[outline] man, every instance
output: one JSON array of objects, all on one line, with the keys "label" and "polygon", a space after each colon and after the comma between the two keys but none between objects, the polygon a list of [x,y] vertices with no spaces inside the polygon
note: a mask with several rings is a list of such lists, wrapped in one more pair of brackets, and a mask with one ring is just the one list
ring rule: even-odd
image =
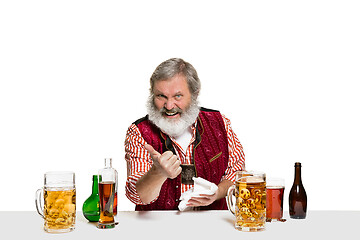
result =
[{"label": "man", "polygon": [[198,107],[197,100],[201,85],[196,71],[192,65],[181,59],[174,58],[161,63],[154,72],[150,80],[150,95],[147,106],[148,115],[134,122],[129,128],[126,135],[125,145],[127,168],[126,196],[136,205],[136,210],[174,210],[178,208],[180,194],[194,187],[192,177],[201,177],[218,185],[218,190],[212,195],[203,195],[189,199],[188,206],[203,209],[227,209],[225,199],[228,188],[235,182],[235,171],[244,170],[245,164],[243,149],[237,137],[231,128],[230,121],[218,111]]}]

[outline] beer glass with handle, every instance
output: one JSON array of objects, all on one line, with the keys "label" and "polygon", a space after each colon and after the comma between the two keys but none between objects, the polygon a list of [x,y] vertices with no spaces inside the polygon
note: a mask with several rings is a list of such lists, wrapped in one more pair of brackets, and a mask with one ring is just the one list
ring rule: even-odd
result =
[{"label": "beer glass with handle", "polygon": [[63,233],[72,231],[75,227],[76,209],[75,172],[53,171],[55,172],[48,172],[44,174],[44,184],[43,188],[36,191],[36,195],[35,202],[38,213],[44,220],[44,231],[51,233]]},{"label": "beer glass with handle", "polygon": [[[234,214],[236,218],[235,223],[235,227],[237,230],[249,232],[257,231],[261,231],[265,229],[266,217],[266,177],[265,173],[259,172],[252,172],[254,171],[246,172],[241,172],[237,173],[235,184],[228,189],[228,193],[226,197],[227,204],[230,211]],[[236,199],[236,203],[233,202],[233,195]]]}]

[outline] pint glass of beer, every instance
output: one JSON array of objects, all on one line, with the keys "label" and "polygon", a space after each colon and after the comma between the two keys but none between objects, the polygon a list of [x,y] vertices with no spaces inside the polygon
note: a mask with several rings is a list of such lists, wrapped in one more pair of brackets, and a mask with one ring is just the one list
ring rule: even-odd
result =
[{"label": "pint glass of beer", "polygon": [[[228,189],[228,193],[226,198],[229,210],[234,214],[236,218],[235,223],[235,228],[241,231],[251,232],[256,231],[261,231],[265,229],[266,215],[266,177],[265,173],[259,172],[239,172],[237,175],[235,184]],[[233,196],[235,196],[235,203],[234,205]]]},{"label": "pint glass of beer", "polygon": [[51,233],[63,233],[72,231],[75,227],[76,209],[76,201],[75,178],[75,172],[64,172],[60,171],[58,172],[48,172],[44,174],[44,187],[37,190],[35,201],[37,210],[40,216],[44,217],[44,231]]},{"label": "pint glass of beer", "polygon": [[283,215],[283,197],[284,193],[285,183],[284,179],[280,178],[268,178],[266,182],[266,193],[267,197],[266,204],[266,217],[268,221],[278,221],[282,219]]}]

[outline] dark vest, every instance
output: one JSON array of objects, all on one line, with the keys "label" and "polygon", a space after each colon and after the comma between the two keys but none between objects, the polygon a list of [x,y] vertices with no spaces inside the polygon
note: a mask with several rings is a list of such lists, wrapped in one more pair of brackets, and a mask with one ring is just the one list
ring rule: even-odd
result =
[{"label": "dark vest", "polygon": [[[228,150],[228,141],[224,123],[220,112],[213,110],[201,108],[199,113],[196,131],[196,139],[194,149],[194,160],[197,177],[201,177],[218,185],[227,168],[229,155]],[[177,210],[181,193],[181,173],[176,179],[167,179],[162,186],[158,199],[153,203],[146,205],[137,205],[135,210]],[[146,142],[151,145],[160,153],[167,151],[172,151],[175,155],[175,150],[169,137],[161,131],[153,124],[148,119],[148,115],[135,122]],[[227,209],[225,199],[223,198],[208,206],[199,208],[202,210],[220,210]]]}]

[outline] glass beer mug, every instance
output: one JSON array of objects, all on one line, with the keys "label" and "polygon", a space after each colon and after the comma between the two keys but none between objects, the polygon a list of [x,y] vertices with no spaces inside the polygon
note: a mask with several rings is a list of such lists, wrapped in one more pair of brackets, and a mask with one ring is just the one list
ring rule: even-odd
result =
[{"label": "glass beer mug", "polygon": [[44,174],[44,185],[42,189],[38,189],[36,192],[35,202],[37,210],[40,216],[44,218],[44,231],[51,233],[63,233],[72,231],[75,227],[76,209],[76,201],[75,178],[75,172],[65,172],[59,171],[57,172],[48,172]]},{"label": "glass beer mug", "polygon": [[[249,232],[257,231],[261,231],[265,229],[266,215],[266,177],[265,173],[259,172],[253,172],[241,171],[237,173],[235,185],[231,186],[228,190],[228,193],[226,197],[226,200],[229,210],[236,216],[235,227],[237,230]],[[236,202],[233,201],[233,196],[235,196]]]}]

